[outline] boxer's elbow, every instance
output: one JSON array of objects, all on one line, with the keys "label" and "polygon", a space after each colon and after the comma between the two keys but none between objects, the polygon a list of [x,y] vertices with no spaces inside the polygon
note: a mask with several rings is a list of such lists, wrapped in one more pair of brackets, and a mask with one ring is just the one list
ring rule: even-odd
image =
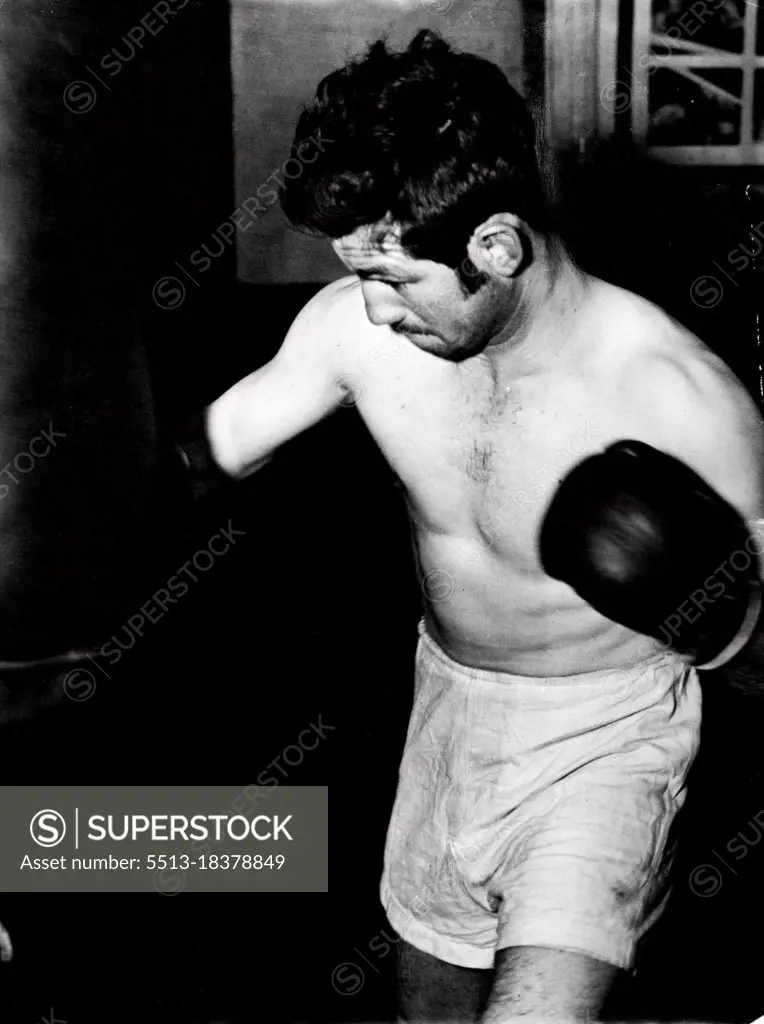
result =
[{"label": "boxer's elbow", "polygon": [[238,466],[235,472],[230,474],[236,479],[242,480],[252,475],[270,463],[274,456],[275,452],[250,458],[243,458],[239,461]]},{"label": "boxer's elbow", "polygon": [[248,477],[271,461],[274,453],[273,449],[263,444],[263,439],[257,437],[252,425],[242,411],[239,397],[233,391],[227,393],[208,407],[206,415],[207,434],[211,453],[217,465],[223,473],[235,480]]}]

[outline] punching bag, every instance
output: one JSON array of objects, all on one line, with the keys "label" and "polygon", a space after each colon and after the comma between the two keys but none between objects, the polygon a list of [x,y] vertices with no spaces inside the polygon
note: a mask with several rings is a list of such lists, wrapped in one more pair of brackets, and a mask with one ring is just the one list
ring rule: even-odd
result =
[{"label": "punching bag", "polygon": [[102,87],[97,104],[89,105],[86,85],[99,60],[146,11],[133,2],[85,3],[74,0],[14,0],[0,4],[0,723],[61,700],[60,674],[111,634],[136,575],[154,460],[152,402],[141,335],[142,249],[146,241],[141,208],[141,185],[145,155],[135,91],[126,80],[110,91]]}]

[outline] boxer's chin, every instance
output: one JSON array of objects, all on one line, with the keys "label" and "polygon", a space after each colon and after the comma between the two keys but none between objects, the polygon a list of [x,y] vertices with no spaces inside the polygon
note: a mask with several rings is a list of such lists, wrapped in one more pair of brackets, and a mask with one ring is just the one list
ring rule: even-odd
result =
[{"label": "boxer's chin", "polygon": [[410,339],[419,349],[429,354],[447,361],[456,362],[460,361],[465,357],[462,353],[450,343],[435,335],[420,335],[415,338]]},{"label": "boxer's chin", "polygon": [[423,351],[450,361],[460,361],[470,355],[472,350],[466,351],[460,343],[453,340],[445,339],[441,336],[436,334],[419,330],[417,331],[402,331],[398,332],[414,345]]},{"label": "boxer's chin", "polygon": [[452,362],[458,363],[474,357],[480,354],[485,348],[487,343],[485,340],[477,338],[470,338],[457,341],[445,342],[440,341],[440,348],[437,352],[434,348],[431,351]]}]

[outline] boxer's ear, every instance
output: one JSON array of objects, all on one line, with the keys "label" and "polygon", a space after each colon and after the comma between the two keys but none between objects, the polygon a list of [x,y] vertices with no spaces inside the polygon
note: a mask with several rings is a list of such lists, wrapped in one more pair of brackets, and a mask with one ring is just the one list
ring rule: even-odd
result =
[{"label": "boxer's ear", "polygon": [[477,228],[470,239],[467,249],[469,258],[477,270],[487,275],[492,279],[510,282],[526,265],[529,245],[523,222],[513,214],[503,213],[494,215]]}]

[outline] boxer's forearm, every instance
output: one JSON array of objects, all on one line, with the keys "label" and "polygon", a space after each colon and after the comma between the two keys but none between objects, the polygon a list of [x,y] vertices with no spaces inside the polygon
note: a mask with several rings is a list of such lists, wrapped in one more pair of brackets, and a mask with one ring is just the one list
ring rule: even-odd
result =
[{"label": "boxer's forearm", "polygon": [[247,397],[236,388],[226,393],[204,410],[202,418],[206,451],[211,471],[217,471],[234,480],[243,479],[255,472],[271,460],[275,449],[250,427],[243,409]]},{"label": "boxer's forearm", "polygon": [[174,450],[178,467],[187,487],[195,501],[218,491],[250,475],[270,460],[271,455],[257,450],[255,445],[236,444],[236,439],[232,435],[229,403],[223,402],[201,409],[187,419],[174,439]]},{"label": "boxer's forearm", "polygon": [[206,437],[214,466],[233,479],[241,479],[250,475],[270,461],[278,450],[339,408],[346,401],[344,364],[337,341],[337,333],[343,321],[337,302],[342,306],[344,292],[334,284],[323,289],[307,304],[294,321],[276,355],[266,363],[234,384],[206,409]]},{"label": "boxer's forearm", "polygon": [[267,463],[282,447],[337,409],[342,397],[338,382],[339,373],[331,363],[316,363],[305,357],[301,350],[293,352],[294,340],[291,347],[286,343],[273,360],[238,382],[211,404],[206,412],[206,434],[214,463],[223,472],[235,480],[247,477]]}]

